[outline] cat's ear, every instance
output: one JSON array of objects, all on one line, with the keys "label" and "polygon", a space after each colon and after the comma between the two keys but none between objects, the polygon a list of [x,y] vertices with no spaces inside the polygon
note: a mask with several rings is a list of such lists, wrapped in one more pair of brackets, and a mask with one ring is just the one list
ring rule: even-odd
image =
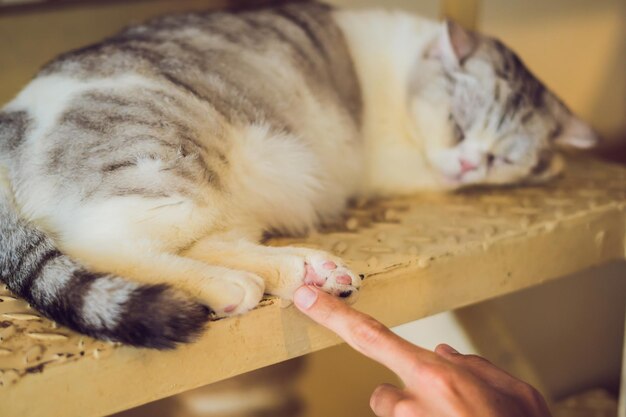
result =
[{"label": "cat's ear", "polygon": [[555,142],[561,145],[582,149],[587,149],[592,148],[598,145],[599,139],[595,131],[586,123],[575,116],[570,115],[564,124],[560,134],[556,137]]},{"label": "cat's ear", "polygon": [[431,58],[437,58],[441,60],[445,66],[452,68],[457,68],[473,53],[477,46],[478,42],[476,35],[465,29],[457,23],[448,19],[443,23],[441,32],[436,41],[427,52],[427,56]]}]

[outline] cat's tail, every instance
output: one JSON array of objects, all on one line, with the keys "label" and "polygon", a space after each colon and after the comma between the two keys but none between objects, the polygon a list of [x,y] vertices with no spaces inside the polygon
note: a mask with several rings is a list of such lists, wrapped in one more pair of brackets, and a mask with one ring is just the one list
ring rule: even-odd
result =
[{"label": "cat's tail", "polygon": [[101,339],[115,341],[136,346],[164,349],[174,348],[178,343],[191,341],[201,332],[209,317],[209,309],[176,290],[164,285],[143,285],[112,275],[92,273],[58,250],[51,239],[33,225],[20,217],[14,206],[12,194],[0,171],[0,278],[11,291],[28,301],[34,308],[46,316],[74,330]]}]

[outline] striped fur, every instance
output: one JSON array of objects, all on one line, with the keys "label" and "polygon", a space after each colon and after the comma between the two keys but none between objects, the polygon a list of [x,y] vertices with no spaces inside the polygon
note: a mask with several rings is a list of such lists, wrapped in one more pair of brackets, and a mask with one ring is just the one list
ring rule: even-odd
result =
[{"label": "striped fur", "polygon": [[[52,240],[31,224],[18,217],[7,188],[3,186],[0,191],[0,278],[11,291],[28,301],[33,307],[48,317],[79,332],[98,338],[134,345],[163,349],[172,348],[178,343],[191,341],[200,333],[209,315],[209,310],[180,293],[163,285],[142,285],[111,275],[90,272],[58,250]],[[4,122],[0,128],[7,128]]]},{"label": "striped fur", "polygon": [[[572,115],[523,65],[514,53],[493,39],[464,31],[453,23],[441,24],[399,12],[335,10],[314,1],[241,12],[194,13],[162,17],[127,29],[103,42],[64,54],[44,67],[38,76],[0,112],[0,166],[8,180],[0,195],[0,279],[45,315],[85,334],[139,346],[166,348],[194,339],[211,313],[223,317],[252,310],[265,291],[288,299],[302,282],[315,282],[340,297],[355,295],[361,281],[334,256],[303,248],[266,248],[258,243],[266,231],[301,234],[340,215],[350,197],[414,192],[421,189],[450,189],[468,185],[543,181],[556,174],[554,141],[570,138]],[[458,176],[471,163],[477,164],[473,172]],[[322,265],[336,265],[332,275]]]}]

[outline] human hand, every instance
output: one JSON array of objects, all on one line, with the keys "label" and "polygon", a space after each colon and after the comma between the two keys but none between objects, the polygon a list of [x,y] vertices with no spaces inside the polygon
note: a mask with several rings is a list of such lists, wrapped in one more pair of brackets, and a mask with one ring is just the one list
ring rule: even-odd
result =
[{"label": "human hand", "polygon": [[448,345],[441,344],[432,352],[412,344],[396,335],[385,326],[371,317],[353,309],[340,300],[312,287],[301,287],[295,293],[294,302],[299,309],[318,323],[335,332],[357,351],[382,364],[397,374],[404,384],[404,389],[387,384],[380,385],[371,396],[370,405],[375,414],[381,417],[550,417],[550,413],[542,396],[536,389],[501,370],[482,357],[461,354]]}]

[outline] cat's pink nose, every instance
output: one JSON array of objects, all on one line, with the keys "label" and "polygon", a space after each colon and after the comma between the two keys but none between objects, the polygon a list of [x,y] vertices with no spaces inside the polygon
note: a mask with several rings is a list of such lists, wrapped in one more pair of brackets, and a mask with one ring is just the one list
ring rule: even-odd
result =
[{"label": "cat's pink nose", "polygon": [[465,174],[464,173],[475,170],[477,167],[477,165],[472,163],[465,159],[461,158],[460,161],[461,173]]}]

